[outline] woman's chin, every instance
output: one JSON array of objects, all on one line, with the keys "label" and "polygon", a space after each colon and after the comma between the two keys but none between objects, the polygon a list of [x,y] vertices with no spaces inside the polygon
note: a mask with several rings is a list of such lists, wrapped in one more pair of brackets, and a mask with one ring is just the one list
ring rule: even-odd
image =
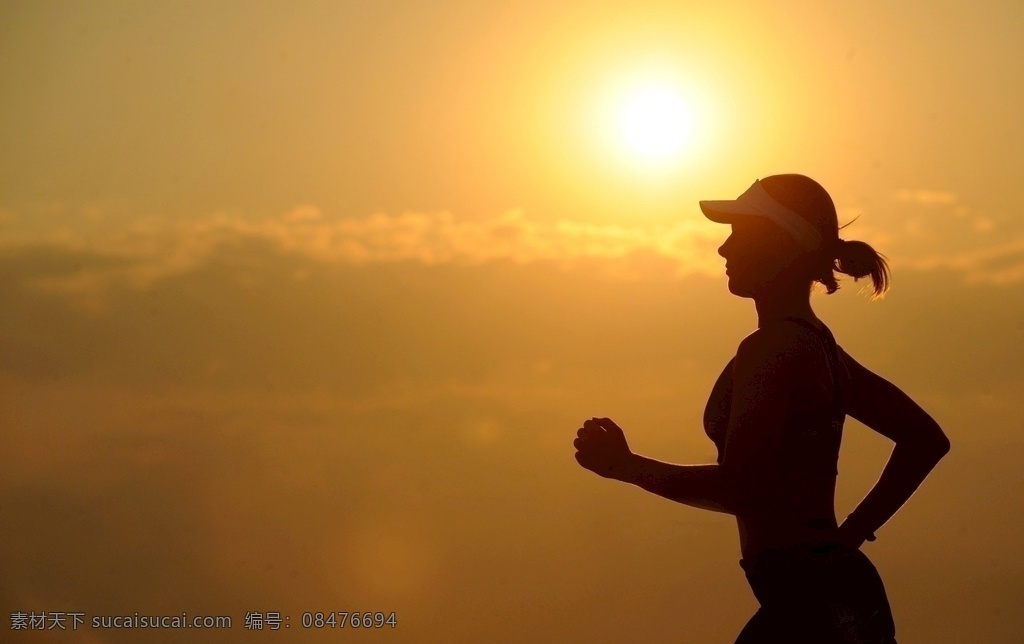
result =
[{"label": "woman's chin", "polygon": [[728,287],[730,292],[735,295],[741,297],[752,297],[752,292],[747,286],[740,281],[735,279],[734,277],[728,276]]}]

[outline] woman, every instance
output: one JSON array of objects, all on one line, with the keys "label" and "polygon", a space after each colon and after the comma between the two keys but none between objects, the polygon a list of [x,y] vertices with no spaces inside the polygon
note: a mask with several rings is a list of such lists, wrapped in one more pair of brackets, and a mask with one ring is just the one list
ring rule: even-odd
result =
[{"label": "woman", "polygon": [[[703,213],[714,222],[731,224],[732,233],[718,251],[725,258],[730,292],[754,300],[759,328],[744,339],[715,384],[704,414],[705,431],[718,447],[717,464],[673,465],[631,453],[621,429],[607,417],[585,421],[574,442],[578,463],[604,477],[624,481],[680,503],[736,516],[742,556],[740,564],[760,607],[736,639],[737,644],[860,642],[895,644],[895,628],[882,580],[860,548],[907,500],[950,447],[939,425],[901,390],[863,366],[838,347],[829,329],[814,315],[809,302],[814,282],[821,282],[830,294],[838,289],[834,270],[859,278],[871,276],[876,298],[888,290],[888,265],[867,243],[839,239],[836,211],[827,191],[807,176],[788,174],[758,180],[736,200],[700,202]],[[895,442],[893,453],[875,486],[840,526],[836,519],[834,507],[836,468],[844,419],[847,414]]]}]

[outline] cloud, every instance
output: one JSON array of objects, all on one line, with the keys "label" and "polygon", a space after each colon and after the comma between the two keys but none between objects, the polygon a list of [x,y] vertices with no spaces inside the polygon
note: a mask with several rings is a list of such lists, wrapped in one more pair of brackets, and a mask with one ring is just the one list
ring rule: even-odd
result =
[{"label": "cloud", "polygon": [[[679,278],[691,275],[721,276],[723,259],[716,252],[728,231],[697,216],[668,223],[600,224],[568,219],[537,220],[516,208],[483,220],[459,218],[449,212],[410,211],[397,214],[375,213],[362,217],[329,216],[314,205],[300,205],[282,214],[259,219],[235,212],[221,212],[181,220],[147,214],[116,226],[98,226],[72,219],[70,225],[45,227],[19,225],[17,212],[4,214],[11,225],[0,236],[0,253],[50,252],[44,249],[63,249],[85,259],[21,276],[21,282],[37,290],[71,297],[83,311],[98,315],[106,310],[107,294],[112,288],[151,289],[157,281],[196,271],[244,245],[260,244],[272,253],[311,263],[360,266],[404,262],[427,266],[454,265],[470,266],[503,260],[521,265],[546,261],[567,270],[583,262],[609,280],[632,281],[656,277]],[[1011,283],[1022,279],[1014,261],[1013,243],[936,255],[936,246],[918,250],[907,242],[928,230],[961,245],[964,232],[986,234],[995,228],[994,220],[957,206],[956,217],[924,228],[920,217],[907,219],[902,228],[877,228],[861,223],[840,232],[844,238],[863,240],[882,251],[902,244],[903,266],[923,271],[942,266],[963,272],[969,282]],[[899,190],[895,198],[905,203],[957,204],[954,193],[923,190]],[[290,274],[295,283],[308,279],[309,269],[299,264]],[[841,221],[856,219],[858,209],[840,209]],[[958,232],[945,229],[951,226],[964,229]]]},{"label": "cloud", "polygon": [[[14,231],[0,237],[0,249],[10,253],[30,245],[38,248],[57,247],[83,254],[110,259],[104,267],[97,263],[31,276],[31,284],[38,289],[84,297],[114,283],[138,289],[150,288],[157,280],[199,269],[218,252],[247,243],[267,243],[279,253],[324,263],[359,265],[414,261],[429,266],[444,264],[474,265],[502,259],[521,264],[548,260],[566,268],[579,260],[602,259],[608,278],[635,279],[643,272],[629,265],[636,257],[661,259],[678,276],[696,273],[720,275],[722,261],[715,251],[726,233],[722,228],[696,218],[670,224],[625,226],[592,224],[562,219],[549,223],[528,219],[521,210],[513,209],[492,218],[478,221],[458,219],[449,212],[407,212],[396,215],[376,213],[360,218],[327,217],[315,206],[303,205],[279,216],[259,220],[224,211],[196,219],[175,221],[152,216],[142,217],[120,228],[97,230],[54,228],[43,231]],[[294,279],[304,278],[300,270]]]},{"label": "cloud", "polygon": [[1009,285],[1024,282],[1024,236],[1020,236],[997,245],[969,251],[904,260],[899,264],[918,270],[948,269],[963,274],[966,283],[977,284]]},{"label": "cloud", "polygon": [[887,228],[885,248],[896,248],[891,264],[896,268],[920,271],[948,270],[960,275],[966,284],[1012,285],[1024,282],[1024,229],[1019,226],[1019,218],[1008,213],[979,210],[960,201],[958,195],[949,191],[901,189],[892,194],[898,202],[928,206],[947,206],[929,211],[912,209]]},{"label": "cloud", "polygon": [[924,205],[945,205],[952,204],[957,202],[957,196],[954,192],[929,190],[921,189],[914,190],[908,189],[902,189],[894,192],[894,199],[900,202],[907,203],[912,203]]},{"label": "cloud", "polygon": [[995,221],[990,217],[984,215],[980,215],[972,220],[972,228],[977,232],[984,233],[991,232],[995,227]]},{"label": "cloud", "polygon": [[645,226],[598,225],[565,220],[547,223],[530,220],[521,210],[513,209],[491,219],[482,221],[457,220],[450,212],[408,212],[397,215],[376,213],[364,218],[327,221],[320,217],[285,215],[284,220],[269,220],[254,226],[236,225],[238,233],[274,240],[283,250],[326,262],[367,263],[414,261],[429,265],[450,263],[475,264],[507,258],[520,265],[542,260],[565,264],[581,258],[621,259],[635,252],[650,252],[677,262],[681,273],[720,271],[721,258],[709,262],[708,251],[723,232],[700,222],[679,222],[671,225]]}]

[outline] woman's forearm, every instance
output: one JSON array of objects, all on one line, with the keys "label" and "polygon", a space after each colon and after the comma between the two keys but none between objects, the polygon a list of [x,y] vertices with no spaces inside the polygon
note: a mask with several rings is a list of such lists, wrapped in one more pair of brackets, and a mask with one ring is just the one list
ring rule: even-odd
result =
[{"label": "woman's forearm", "polygon": [[642,456],[634,454],[620,480],[636,485],[650,492],[671,500],[702,509],[731,514],[736,514],[732,510],[721,475],[720,466],[716,464],[680,465],[662,462]]},{"label": "woman's forearm", "polygon": [[924,447],[912,444],[896,443],[891,456],[877,482],[846,520],[864,534],[871,534],[889,520],[906,502],[910,498],[948,449]]}]

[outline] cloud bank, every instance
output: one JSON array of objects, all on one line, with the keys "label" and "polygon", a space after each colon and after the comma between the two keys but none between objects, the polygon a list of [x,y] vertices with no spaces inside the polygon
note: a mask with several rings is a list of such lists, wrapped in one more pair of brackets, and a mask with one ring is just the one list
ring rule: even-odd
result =
[{"label": "cloud bank", "polygon": [[[200,269],[222,251],[253,243],[266,245],[272,252],[314,263],[358,265],[407,262],[428,266],[451,265],[472,266],[503,259],[520,265],[546,261],[567,269],[582,261],[592,261],[608,280],[636,280],[656,277],[678,279],[692,275],[721,276],[723,261],[716,251],[729,231],[698,216],[669,223],[598,224],[562,219],[543,221],[530,218],[518,208],[484,219],[461,219],[449,212],[374,213],[361,218],[328,216],[315,206],[304,204],[278,216],[259,219],[225,211],[186,220],[144,215],[119,227],[55,226],[33,229],[17,224],[25,219],[9,209],[3,217],[9,228],[0,235],[0,253],[34,255],[37,269],[21,277],[34,288],[73,296],[88,307],[102,309],[103,294],[114,285],[146,290],[159,280]],[[903,228],[856,225],[841,232],[844,238],[865,240],[889,256],[893,267],[922,271],[945,269],[961,274],[966,283],[1014,284],[1024,280],[1024,233],[969,247],[964,240],[984,240],[996,225],[989,216],[965,217],[968,209],[960,204],[950,212],[925,218],[920,212],[902,216]],[[899,190],[894,199],[911,205],[950,206],[958,202],[954,193],[928,190]],[[55,250],[80,254],[81,262],[46,264],[45,256]],[[845,220],[858,209],[841,210],[841,220]],[[292,277],[301,281],[307,273],[299,269]]]}]

